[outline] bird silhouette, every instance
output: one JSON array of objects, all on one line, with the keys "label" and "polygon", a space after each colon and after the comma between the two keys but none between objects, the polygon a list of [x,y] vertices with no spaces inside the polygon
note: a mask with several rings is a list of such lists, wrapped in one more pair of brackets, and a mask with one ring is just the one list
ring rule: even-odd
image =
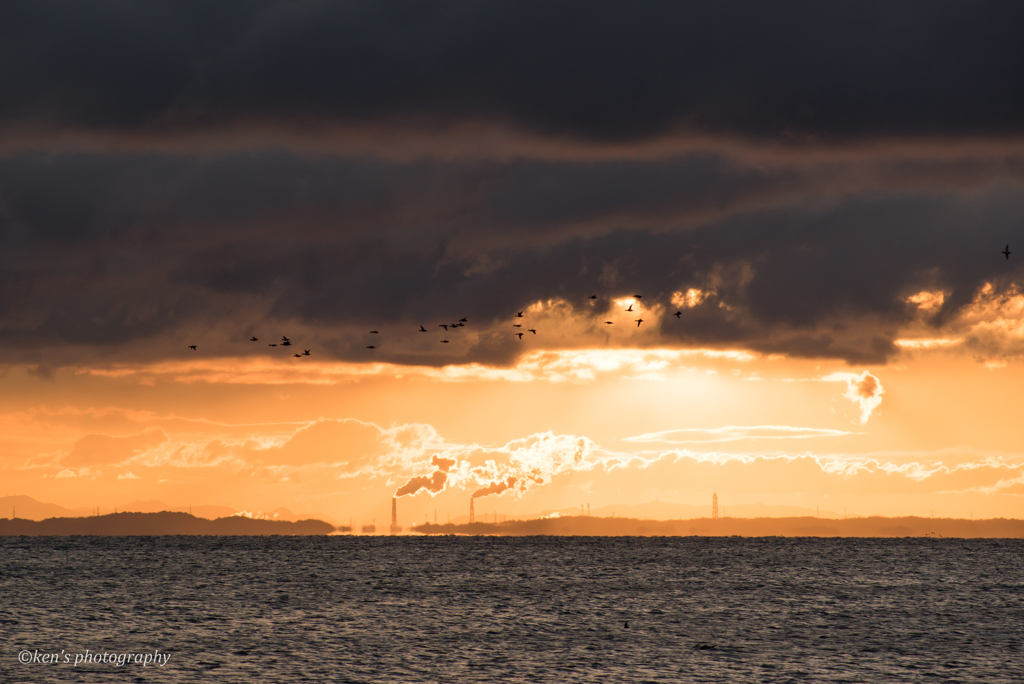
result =
[{"label": "bird silhouette", "polygon": [[642,299],[642,295],[636,294],[634,294],[633,297],[639,300],[640,299]]},{"label": "bird silhouette", "polygon": [[673,315],[680,319],[681,316],[681,312],[682,311],[678,310]]},{"label": "bird silhouette", "polygon": [[267,346],[274,347],[279,346],[275,343],[272,343]]},{"label": "bird silhouette", "polygon": [[254,341],[252,342],[258,341],[258,338],[254,336],[250,338],[250,341]]},{"label": "bird silhouette", "polygon": [[440,342],[445,343],[449,343],[449,340],[445,339],[444,339]]},{"label": "bird silhouette", "polygon": [[524,334],[524,333],[519,332],[521,333],[516,333],[516,334],[520,340],[521,340]]},{"label": "bird silhouette", "polygon": [[197,351],[197,345],[189,345],[188,348],[193,351]]},{"label": "bird silhouette", "polygon": [[285,336],[282,336],[282,341],[285,342],[290,342],[290,339]]},{"label": "bird silhouette", "polygon": [[641,317],[640,319],[636,319],[636,322],[638,323],[638,327],[639,329],[640,325],[643,321],[643,320]]},{"label": "bird silhouette", "polygon": [[1002,252],[1005,256],[1008,261],[1009,255],[1012,253],[1009,251],[1009,247],[1008,244],[1007,244],[1003,252]]},{"label": "bird silhouette", "polygon": [[590,298],[588,299],[595,300],[597,299],[597,295],[592,295],[588,297]]},{"label": "bird silhouette", "polygon": [[523,313],[524,312],[520,311],[516,314],[516,317],[521,318],[523,317]]},{"label": "bird silhouette", "polygon": [[371,345],[366,347],[368,349],[375,349],[375,346]]},{"label": "bird silhouette", "polygon": [[630,306],[624,311],[631,312],[632,312],[632,304],[630,304]]},{"label": "bird silhouette", "polygon": [[295,353],[297,354],[293,354],[293,357],[298,358],[300,358],[302,355]]},{"label": "bird silhouette", "polygon": [[528,329],[528,331],[534,334],[537,334],[537,331],[534,329]]},{"label": "bird silhouette", "polygon": [[605,325],[606,324],[610,325],[614,323],[611,321],[605,321]]},{"label": "bird silhouette", "polygon": [[465,318],[465,317],[458,320],[462,323],[468,322],[468,318]]},{"label": "bird silhouette", "polygon": [[446,324],[439,324],[439,327],[443,327],[445,330],[446,332],[448,329],[448,325]]},{"label": "bird silhouette", "polygon": [[513,327],[521,327],[521,324],[513,324]]},{"label": "bird silhouette", "polygon": [[305,349],[302,355],[305,356],[310,356],[311,354],[311,350]]},{"label": "bird silhouette", "polygon": [[457,327],[463,327],[466,325],[462,322],[459,322],[457,325]]},{"label": "bird silhouette", "polygon": [[427,332],[427,331],[421,324],[420,327],[419,331],[422,332]]},{"label": "bird silhouette", "polygon": [[370,333],[373,334],[379,334],[379,331],[373,330],[371,330]]}]

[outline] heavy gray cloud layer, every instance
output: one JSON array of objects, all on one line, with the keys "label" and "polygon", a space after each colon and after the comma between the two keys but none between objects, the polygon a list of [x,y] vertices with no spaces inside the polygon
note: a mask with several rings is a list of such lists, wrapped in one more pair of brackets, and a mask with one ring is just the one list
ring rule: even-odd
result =
[{"label": "heavy gray cloud layer", "polygon": [[[903,299],[916,290],[939,287],[949,294],[931,324],[953,318],[985,281],[1005,289],[1021,275],[998,251],[1020,236],[1024,213],[1024,53],[1017,34],[1024,15],[1019,3],[620,3],[481,5],[477,3],[23,3],[0,7],[0,224],[0,333],[5,361],[56,364],[85,359],[163,358],[199,340],[205,354],[267,352],[242,340],[300,330],[319,358],[365,359],[368,329],[435,327],[467,315],[480,336],[470,347],[379,344],[377,358],[409,363],[510,362],[519,349],[506,328],[508,316],[535,301],[559,297],[600,319],[612,308],[611,298],[634,293],[666,306],[675,291],[714,289],[712,297],[660,325],[659,344],[732,346],[861,362],[887,359],[901,327],[914,316]],[[467,126],[493,126],[512,133],[501,154],[445,152]],[[389,138],[433,140],[421,155],[376,154],[374,145]],[[375,130],[363,145],[337,144],[336,130]],[[292,143],[302,137],[325,141],[321,150]]]},{"label": "heavy gray cloud layer", "polygon": [[726,0],[719,2],[460,2],[143,2],[6,2],[0,12],[0,93],[0,121],[16,130],[78,130],[157,134],[194,129],[222,129],[246,125],[292,126],[390,122],[442,127],[463,121],[496,121],[538,133],[601,140],[638,139],[680,129],[745,137],[840,139],[885,136],[1018,134],[1024,127],[1024,55],[1019,42],[1024,10],[1015,0],[982,3],[944,0],[845,2]]}]

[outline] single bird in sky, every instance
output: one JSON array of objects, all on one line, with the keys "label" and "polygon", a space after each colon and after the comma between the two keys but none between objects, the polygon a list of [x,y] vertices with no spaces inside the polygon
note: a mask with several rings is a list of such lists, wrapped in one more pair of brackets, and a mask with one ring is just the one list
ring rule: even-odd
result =
[{"label": "single bird in sky", "polygon": [[642,299],[642,295],[636,294],[634,294],[633,297],[639,300],[640,299]]},{"label": "single bird in sky", "polygon": [[638,323],[638,329],[643,321],[643,320],[641,317],[640,319],[636,319],[637,325]]},{"label": "single bird in sky", "polygon": [[1003,252],[1000,252],[1004,254],[1006,259],[1008,260],[1010,253],[1011,255],[1008,244],[1007,244]]},{"label": "single bird in sky", "polygon": [[254,336],[250,338],[250,341],[254,341],[252,342],[258,341],[258,338]]},{"label": "single bird in sky", "polygon": [[188,348],[193,351],[197,351],[197,345],[189,345],[189,347]]},{"label": "single bird in sky", "polygon": [[611,321],[605,321],[605,325],[606,324],[610,325],[614,323]]},{"label": "single bird in sky", "polygon": [[630,304],[630,306],[624,311],[631,312],[632,312],[632,304]]},{"label": "single bird in sky", "polygon": [[446,324],[439,324],[439,327],[443,327],[447,333],[448,327],[448,325]]},{"label": "single bird in sky", "polygon": [[379,331],[373,330],[371,330],[370,333],[373,334],[379,334]]},{"label": "single bird in sky", "polygon": [[528,331],[534,334],[537,334],[537,331],[534,329],[528,329]]},{"label": "single bird in sky", "polygon": [[444,339],[440,342],[445,343],[449,343],[449,340],[445,339]]},{"label": "single bird in sky", "polygon": [[295,353],[297,354],[293,354],[293,357],[298,358],[300,358],[302,355]]},{"label": "single bird in sky", "polygon": [[305,356],[310,356],[311,354],[311,350],[305,349],[302,355]]},{"label": "single bird in sky", "polygon": [[516,334],[520,340],[521,340],[524,334],[524,333],[519,332],[521,333],[516,333]]},{"label": "single bird in sky", "polygon": [[521,327],[521,324],[513,324],[513,327]]},{"label": "single bird in sky", "polygon": [[589,299],[594,300],[598,299],[596,295],[591,295],[589,298]]},{"label": "single bird in sky", "polygon": [[285,336],[282,336],[282,341],[285,342],[290,342],[290,339]]},{"label": "single bird in sky", "polygon": [[419,330],[421,332],[427,332],[427,331],[421,324]]},{"label": "single bird in sky", "polygon": [[520,311],[516,314],[516,317],[521,318],[523,317],[523,313],[524,312]]},{"label": "single bird in sky", "polygon": [[464,323],[468,322],[468,318],[464,318],[466,317],[460,319],[458,320],[462,323]]},{"label": "single bird in sky", "polygon": [[673,315],[680,319],[681,316],[681,312],[682,311],[678,310]]},{"label": "single bird in sky", "polygon": [[274,347],[279,346],[275,343],[272,343],[267,346]]},{"label": "single bird in sky", "polygon": [[375,349],[375,346],[371,345],[366,347],[368,349]]}]

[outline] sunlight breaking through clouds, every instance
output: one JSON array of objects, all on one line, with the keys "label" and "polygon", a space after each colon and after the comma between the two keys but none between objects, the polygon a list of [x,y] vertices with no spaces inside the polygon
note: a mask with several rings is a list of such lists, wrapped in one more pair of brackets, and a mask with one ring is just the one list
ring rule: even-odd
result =
[{"label": "sunlight breaking through clouds", "polygon": [[638,376],[688,368],[697,363],[745,364],[758,359],[757,355],[745,350],[685,349],[581,349],[533,351],[523,354],[514,366],[506,368],[472,364],[441,366],[406,366],[383,363],[305,362],[300,364],[259,358],[226,358],[189,361],[167,361],[150,364],[113,364],[108,366],[80,368],[76,373],[148,384],[158,382],[248,384],[276,385],[287,384],[335,385],[354,382],[367,378],[420,378],[441,382],[497,381],[522,382],[542,381],[555,382],[585,382],[604,376]]}]

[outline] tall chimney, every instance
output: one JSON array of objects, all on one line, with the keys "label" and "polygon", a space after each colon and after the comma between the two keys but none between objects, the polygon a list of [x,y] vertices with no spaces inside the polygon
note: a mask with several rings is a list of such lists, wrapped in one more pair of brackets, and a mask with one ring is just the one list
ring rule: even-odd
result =
[{"label": "tall chimney", "polygon": [[476,523],[475,522],[474,501],[471,497],[469,520],[470,524]]},{"label": "tall chimney", "polygon": [[390,530],[390,534],[396,534],[401,532],[401,528],[397,522],[397,498],[393,496],[392,503],[392,516]]}]

